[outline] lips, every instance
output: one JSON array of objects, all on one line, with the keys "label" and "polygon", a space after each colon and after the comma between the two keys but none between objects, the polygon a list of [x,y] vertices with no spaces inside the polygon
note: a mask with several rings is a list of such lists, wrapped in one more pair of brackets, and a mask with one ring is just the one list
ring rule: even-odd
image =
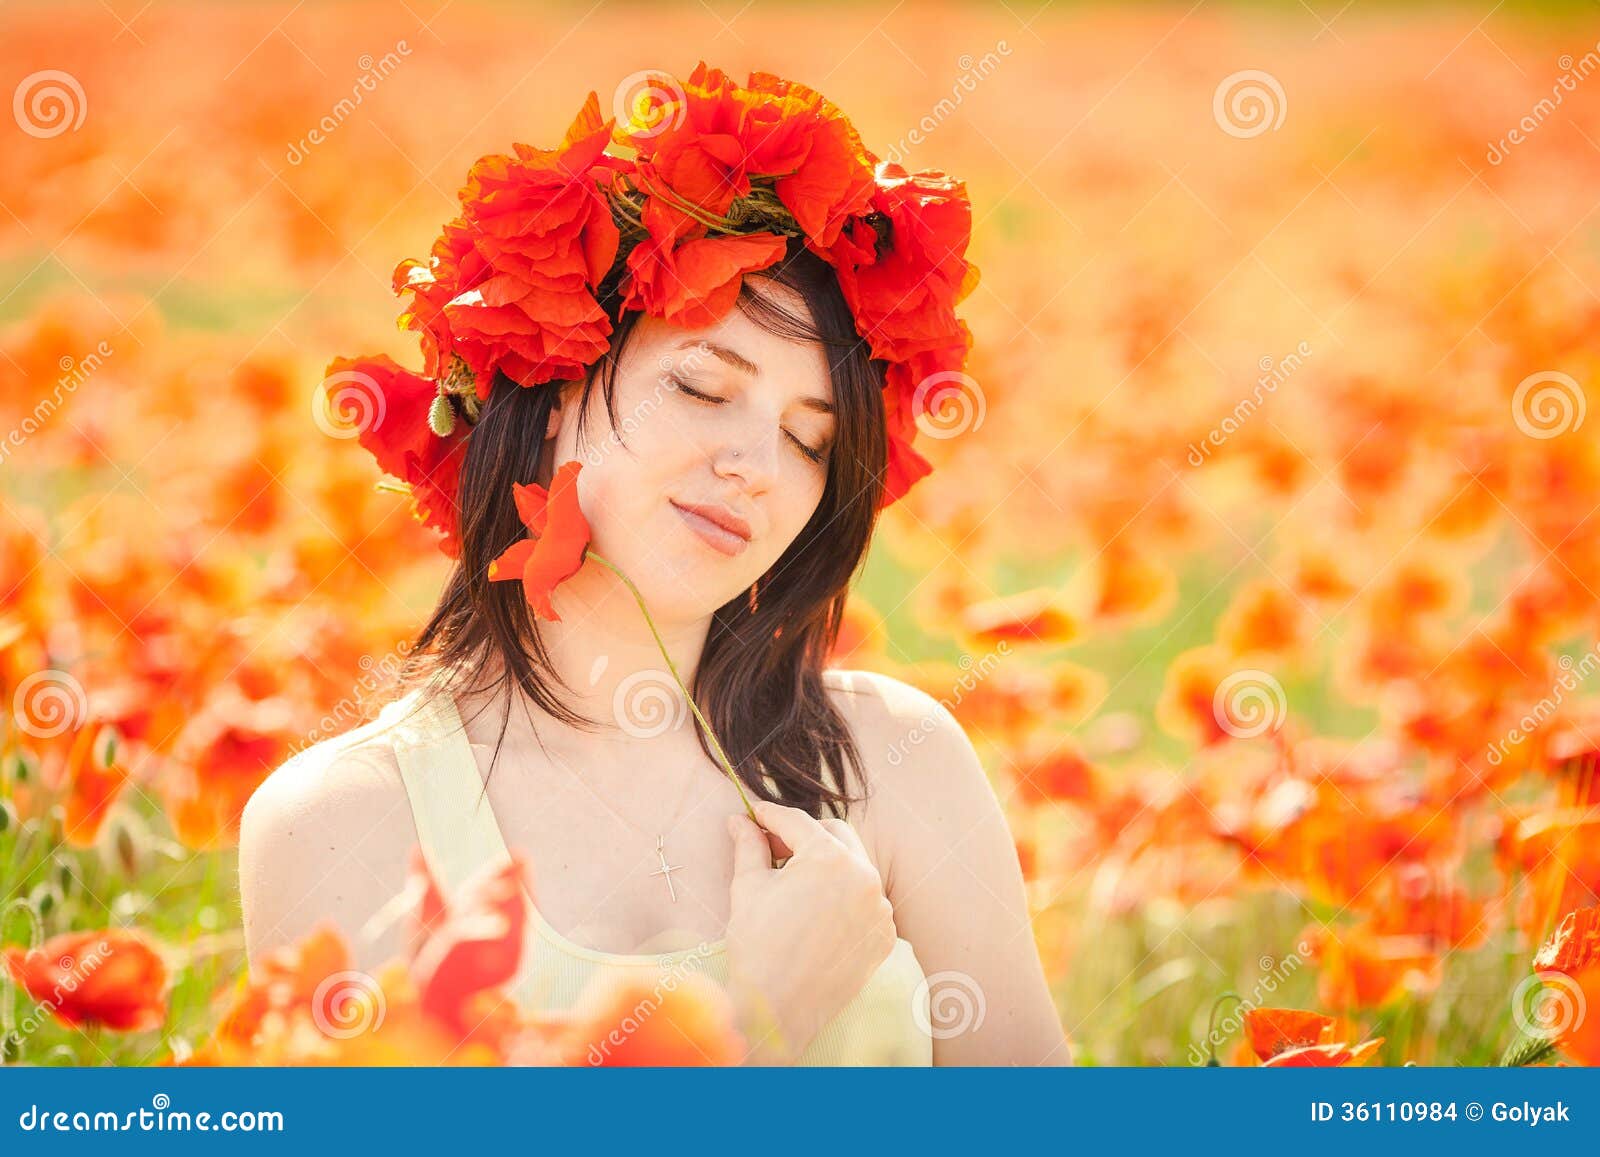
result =
[{"label": "lips", "polygon": [[749,545],[750,531],[748,522],[724,508],[693,504],[683,504],[673,501],[672,504],[689,529],[714,549],[726,555],[738,555]]}]

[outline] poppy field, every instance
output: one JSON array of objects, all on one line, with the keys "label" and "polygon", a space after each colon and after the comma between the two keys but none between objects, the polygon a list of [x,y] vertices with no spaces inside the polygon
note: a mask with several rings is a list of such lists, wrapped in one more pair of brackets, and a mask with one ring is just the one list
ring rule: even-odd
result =
[{"label": "poppy field", "polygon": [[[703,60],[734,73],[766,68],[826,93],[883,158],[960,178],[972,203],[971,361],[928,396],[918,446],[935,468],[884,514],[832,664],[881,671],[919,687],[961,721],[1012,824],[1043,962],[1077,1063],[1096,1065],[1584,1065],[1600,1063],[1600,415],[1600,93],[1600,41],[1580,6],[1354,5],[693,5],[668,10],[610,6],[155,4],[8,6],[0,76],[12,94],[0,172],[0,1057],[22,1064],[718,1064],[741,1054],[720,992],[687,980],[616,1047],[600,1047],[639,994],[601,994],[568,1015],[529,1018],[501,999],[527,919],[510,873],[446,898],[418,861],[402,904],[416,934],[375,986],[328,984],[353,972],[348,944],[319,932],[247,977],[236,875],[240,810],[265,776],[297,752],[374,717],[449,568],[404,492],[356,444],[363,420],[323,377],[338,352],[374,348],[413,361],[416,341],[395,327],[394,261],[427,250],[474,159],[518,141],[556,141],[591,90],[605,112]],[[932,993],[933,1032],[960,1033],[984,1017],[985,994],[955,981]]]}]

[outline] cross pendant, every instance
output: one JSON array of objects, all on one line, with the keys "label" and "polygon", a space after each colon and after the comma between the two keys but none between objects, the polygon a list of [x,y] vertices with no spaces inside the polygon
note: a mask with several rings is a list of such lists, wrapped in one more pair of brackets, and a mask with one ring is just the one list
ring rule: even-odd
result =
[{"label": "cross pendant", "polygon": [[650,873],[652,876],[660,875],[665,877],[672,902],[676,903],[676,895],[674,886],[671,879],[671,872],[681,869],[682,865],[669,865],[664,852],[664,836],[658,834],[657,851],[661,864],[661,868]]}]

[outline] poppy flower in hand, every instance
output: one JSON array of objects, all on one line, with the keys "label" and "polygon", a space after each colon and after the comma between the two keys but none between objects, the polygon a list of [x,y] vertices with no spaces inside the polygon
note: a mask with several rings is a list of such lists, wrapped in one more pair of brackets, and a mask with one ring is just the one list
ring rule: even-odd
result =
[{"label": "poppy flower in hand", "polygon": [[522,580],[526,597],[536,616],[552,622],[560,621],[549,600],[554,588],[578,572],[583,564],[592,533],[578,503],[577,479],[582,464],[574,461],[563,464],[554,474],[548,491],[536,484],[512,486],[519,516],[532,537],[515,542],[489,565],[488,578],[492,581]]}]

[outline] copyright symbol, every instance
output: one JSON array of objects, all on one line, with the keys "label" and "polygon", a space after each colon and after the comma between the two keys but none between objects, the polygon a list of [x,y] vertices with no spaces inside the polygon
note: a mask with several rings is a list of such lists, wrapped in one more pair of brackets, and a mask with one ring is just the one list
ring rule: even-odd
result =
[{"label": "copyright symbol", "polygon": [[1468,1120],[1475,1121],[1481,1120],[1484,1114],[1484,1110],[1481,1104],[1474,1102],[1469,1102],[1465,1110],[1465,1114]]}]

